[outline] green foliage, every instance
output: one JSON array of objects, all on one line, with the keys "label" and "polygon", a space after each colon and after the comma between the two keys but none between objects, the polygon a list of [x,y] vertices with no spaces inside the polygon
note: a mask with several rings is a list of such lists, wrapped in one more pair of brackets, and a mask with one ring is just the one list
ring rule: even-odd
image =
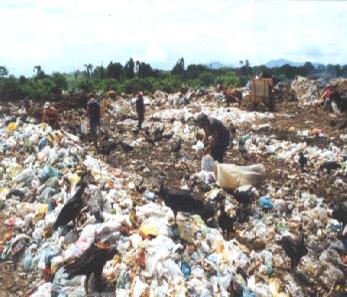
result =
[{"label": "green foliage", "polygon": [[121,79],[123,70],[123,66],[119,63],[116,63],[110,62],[106,69],[106,74],[107,78],[111,78],[119,80]]},{"label": "green foliage", "polygon": [[78,80],[77,84],[77,88],[83,91],[88,93],[93,91],[94,87],[93,86],[93,82],[88,78],[82,78]]},{"label": "green foliage", "polygon": [[117,93],[121,93],[125,91],[123,86],[120,82],[115,79],[111,78],[109,78],[107,79],[99,80],[96,85],[96,89],[99,90],[106,92],[112,90],[116,91]]},{"label": "green foliage", "polygon": [[181,86],[181,82],[179,78],[176,76],[172,76],[170,75],[159,82],[158,86],[156,89],[162,90],[162,91],[170,93],[179,91]]},{"label": "green foliage", "polygon": [[227,74],[220,76],[215,79],[215,84],[220,84],[227,87],[236,87],[240,86],[240,78],[233,72],[228,72]]},{"label": "green foliage", "polygon": [[347,65],[314,65],[308,61],[301,67],[286,65],[279,67],[268,68],[264,65],[255,66],[251,67],[248,60],[240,61],[240,67],[234,68],[209,69],[206,65],[192,64],[185,69],[185,63],[183,58],[179,59],[171,71],[165,71],[153,69],[150,64],[134,60],[130,58],[123,67],[120,63],[110,62],[107,67],[84,64],[84,70],[77,70],[68,74],[60,73],[46,74],[40,65],[34,66],[34,74],[32,78],[8,76],[8,71],[5,66],[0,66],[0,100],[6,101],[21,99],[27,97],[36,100],[49,100],[58,98],[64,89],[73,92],[106,92],[113,89],[118,93],[133,93],[141,90],[146,93],[160,90],[171,93],[179,91],[182,86],[195,89],[216,84],[222,84],[229,87],[236,87],[245,85],[251,78],[262,73],[268,73],[284,81],[289,81],[297,75],[310,76],[319,73],[325,77],[342,76],[347,77]]},{"label": "green foliage", "polygon": [[215,79],[215,75],[211,74],[213,73],[208,72],[204,72],[199,75],[199,79],[204,86],[209,86],[213,84]]},{"label": "green foliage", "polygon": [[142,79],[140,78],[136,77],[125,81],[123,85],[126,93],[133,93],[146,90],[150,92],[153,92],[154,90],[152,82],[150,79]]},{"label": "green foliage", "polygon": [[179,59],[173,68],[171,72],[174,75],[183,75],[185,70],[185,66],[184,59],[183,57]]},{"label": "green foliage", "polygon": [[0,78],[3,77],[7,76],[8,75],[8,71],[6,67],[4,66],[0,66]]},{"label": "green foliage", "polygon": [[0,100],[3,102],[7,102],[13,100],[18,100],[23,99],[24,95],[23,89],[19,83],[18,79],[16,79],[13,75],[8,78],[0,81]]},{"label": "green foliage", "polygon": [[123,70],[124,70],[124,75],[126,79],[130,79],[134,78],[135,74],[135,64],[132,58],[130,58],[126,63]]},{"label": "green foliage", "polygon": [[36,74],[35,75],[35,79],[38,80],[44,79],[46,76],[45,72],[43,71],[41,66],[39,65],[35,65],[37,66],[34,66],[33,70]]}]

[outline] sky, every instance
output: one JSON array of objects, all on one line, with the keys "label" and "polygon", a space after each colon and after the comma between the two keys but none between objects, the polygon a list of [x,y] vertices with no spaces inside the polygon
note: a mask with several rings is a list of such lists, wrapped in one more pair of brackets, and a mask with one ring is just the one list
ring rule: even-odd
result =
[{"label": "sky", "polygon": [[106,66],[111,61],[124,63],[131,57],[162,69],[171,69],[180,57],[184,57],[186,64],[218,61],[227,65],[237,65],[240,60],[248,59],[252,65],[264,64],[270,60],[282,58],[297,62],[310,61],[314,62],[347,64],[347,1],[302,1],[190,0],[17,0],[0,0],[0,65],[6,66],[13,75],[33,75],[33,66],[40,65],[47,74],[53,71],[71,72],[77,69],[83,69],[85,64],[102,65]]}]

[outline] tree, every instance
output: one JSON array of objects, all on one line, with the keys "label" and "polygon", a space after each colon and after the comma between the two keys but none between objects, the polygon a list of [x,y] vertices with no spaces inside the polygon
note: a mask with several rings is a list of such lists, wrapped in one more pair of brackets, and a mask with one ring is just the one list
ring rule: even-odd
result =
[{"label": "tree", "polygon": [[208,69],[206,66],[199,64],[192,64],[188,66],[185,72],[185,77],[189,79],[194,79],[198,78],[201,74],[209,70]]},{"label": "tree", "polygon": [[227,74],[217,77],[215,81],[215,84],[220,84],[227,87],[236,87],[240,85],[240,81],[239,77],[234,73],[236,72],[228,72]]},{"label": "tree", "polygon": [[45,78],[46,76],[46,75],[42,69],[43,68],[39,65],[36,65],[35,67],[34,65],[33,72],[36,73],[35,78],[37,80],[41,80]]},{"label": "tree", "polygon": [[58,96],[61,95],[62,91],[66,89],[67,89],[68,85],[66,80],[64,76],[62,74],[58,73],[53,73],[51,80],[52,83],[50,92],[54,95]]},{"label": "tree", "polygon": [[130,58],[126,63],[124,67],[124,73],[126,78],[128,79],[132,79],[135,75],[135,64],[132,58]]},{"label": "tree", "polygon": [[77,70],[73,72],[74,78],[76,81],[77,79],[80,75],[82,73],[78,70]]},{"label": "tree", "polygon": [[106,69],[106,74],[108,78],[111,78],[119,80],[121,79],[123,70],[123,66],[119,63],[116,63],[110,62]]},{"label": "tree", "polygon": [[24,98],[24,93],[18,81],[14,76],[10,76],[10,77],[3,80],[0,85],[0,99],[1,101],[8,102],[14,100],[19,100]]},{"label": "tree", "polygon": [[6,67],[4,66],[0,66],[0,78],[5,77],[8,75],[8,71]]},{"label": "tree", "polygon": [[88,78],[92,77],[91,76],[92,71],[93,69],[93,65],[89,63],[90,64],[84,64],[85,69],[86,67],[85,73]]},{"label": "tree", "polygon": [[212,85],[214,82],[214,75],[212,73],[208,72],[205,72],[199,75],[199,80],[204,84],[202,85],[208,86]]},{"label": "tree", "polygon": [[97,66],[94,68],[93,77],[98,79],[102,79],[106,78],[106,71],[104,67],[102,66]]},{"label": "tree", "polygon": [[151,76],[155,76],[153,75],[154,73],[152,67],[150,65],[143,62],[140,62],[138,65],[138,76],[141,78],[145,78]]},{"label": "tree", "polygon": [[84,78],[80,79],[77,83],[77,87],[83,91],[88,93],[92,91],[93,89],[93,84],[91,80],[87,78]]},{"label": "tree", "polygon": [[173,68],[171,72],[174,75],[183,75],[185,70],[185,66],[184,59],[182,56],[177,62]]},{"label": "tree", "polygon": [[314,73],[316,70],[312,63],[310,62],[306,62],[303,66],[303,75],[310,75],[314,74]]}]

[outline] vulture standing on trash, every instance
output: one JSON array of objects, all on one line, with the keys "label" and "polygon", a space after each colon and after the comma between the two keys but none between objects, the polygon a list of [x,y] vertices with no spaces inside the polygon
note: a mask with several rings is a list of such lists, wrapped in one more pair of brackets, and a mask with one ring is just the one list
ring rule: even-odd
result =
[{"label": "vulture standing on trash", "polygon": [[299,155],[299,159],[298,161],[301,167],[301,170],[304,170],[304,168],[306,165],[308,161],[307,156],[306,158],[302,152],[301,151]]},{"label": "vulture standing on trash", "polygon": [[302,257],[304,257],[308,252],[304,240],[304,234],[301,232],[299,239],[294,239],[288,236],[282,237],[282,239],[278,242],[282,247],[288,257],[290,258],[291,262],[291,266],[292,272],[296,272],[296,269]]},{"label": "vulture standing on trash", "polygon": [[171,152],[175,153],[179,153],[180,149],[181,151],[182,144],[182,140],[180,137],[176,143],[175,142],[171,149]]},{"label": "vulture standing on trash", "polygon": [[341,202],[340,203],[334,204],[332,208],[333,209],[332,216],[332,217],[338,221],[342,224],[342,233],[347,223],[347,205]]},{"label": "vulture standing on trash", "polygon": [[218,218],[218,224],[221,229],[222,229],[223,233],[226,237],[226,239],[228,239],[230,234],[233,230],[234,219],[228,215],[229,214],[225,212],[225,208],[224,205],[223,205],[220,210],[220,214]]},{"label": "vulture standing on trash", "polygon": [[135,148],[129,144],[122,141],[119,142],[119,143],[121,146],[123,150],[126,154],[133,150]]},{"label": "vulture standing on trash", "polygon": [[102,155],[106,156],[106,159],[108,162],[109,158],[109,157],[112,151],[114,151],[117,147],[118,146],[116,142],[112,140],[108,140],[107,142],[103,143],[100,144],[99,151]]},{"label": "vulture standing on trash", "polygon": [[189,213],[198,214],[205,220],[212,218],[215,214],[213,207],[209,205],[206,205],[201,201],[193,196],[190,192],[186,190],[166,189],[161,182],[159,192],[159,197],[163,199],[166,206],[172,209],[176,221],[176,218],[178,211],[188,212]]},{"label": "vulture standing on trash", "polygon": [[80,186],[79,188],[72,198],[68,200],[60,212],[56,221],[53,226],[53,230],[57,230],[60,226],[65,226],[71,221],[75,222],[74,223],[75,228],[76,226],[76,221],[75,223],[76,218],[82,209],[83,207],[83,203],[82,196],[87,186],[87,184],[83,176],[81,180]]},{"label": "vulture standing on trash", "polygon": [[99,292],[100,286],[101,276],[105,263],[113,258],[117,252],[116,245],[111,246],[101,243],[93,243],[77,260],[70,264],[65,267],[65,270],[68,275],[68,279],[72,279],[74,277],[78,275],[85,275],[86,277],[85,284],[84,284],[87,295],[88,293],[88,285],[89,279],[92,273],[94,274],[94,278],[96,287]]},{"label": "vulture standing on trash", "polygon": [[336,161],[327,161],[323,162],[320,166],[319,169],[323,170],[326,169],[329,174],[331,170],[341,169],[341,165]]}]

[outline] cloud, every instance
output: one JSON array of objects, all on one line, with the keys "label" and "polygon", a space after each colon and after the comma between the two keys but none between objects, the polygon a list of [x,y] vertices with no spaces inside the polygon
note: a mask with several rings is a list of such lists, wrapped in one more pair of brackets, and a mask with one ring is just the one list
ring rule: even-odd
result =
[{"label": "cloud", "polygon": [[16,74],[31,74],[33,66],[39,64],[47,71],[57,70],[72,71],[85,63],[100,64],[107,64],[110,60],[124,62],[131,57],[142,59],[147,62],[169,68],[173,66],[179,57],[184,56],[186,63],[204,63],[217,60],[228,64],[237,62],[248,58],[252,64],[264,63],[271,59],[285,58],[297,61],[312,60],[322,62],[347,63],[347,57],[344,42],[347,31],[347,2],[301,1],[273,1],[179,0],[166,1],[158,0],[101,0],[97,1],[75,0],[2,0],[0,4],[0,38],[2,45],[0,49],[0,64],[5,64]]}]

